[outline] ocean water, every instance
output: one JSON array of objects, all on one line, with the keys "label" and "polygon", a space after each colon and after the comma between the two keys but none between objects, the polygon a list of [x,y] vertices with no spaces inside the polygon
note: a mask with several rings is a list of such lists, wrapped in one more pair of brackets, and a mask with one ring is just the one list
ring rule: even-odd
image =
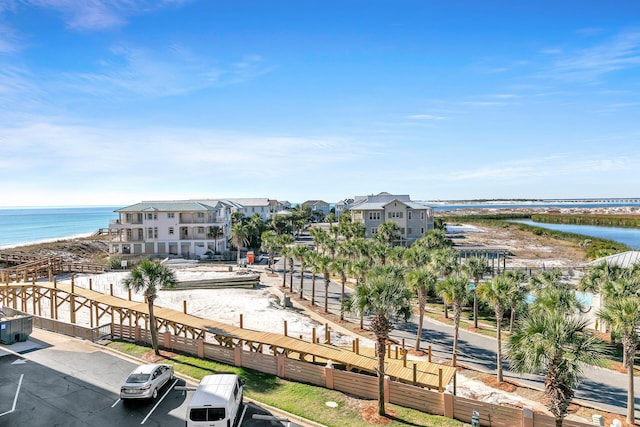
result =
[{"label": "ocean water", "polygon": [[0,250],[30,243],[52,241],[60,239],[91,235],[101,228],[108,228],[110,221],[118,218],[114,210],[122,207],[76,207],[42,208],[0,208]]}]

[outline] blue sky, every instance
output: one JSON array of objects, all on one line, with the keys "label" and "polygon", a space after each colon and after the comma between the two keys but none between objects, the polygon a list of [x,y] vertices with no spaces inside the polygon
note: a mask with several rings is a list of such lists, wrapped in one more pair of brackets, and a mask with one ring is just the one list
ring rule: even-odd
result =
[{"label": "blue sky", "polygon": [[409,194],[416,200],[502,198],[640,197],[640,2],[632,0],[530,1],[355,1],[270,1],[0,0],[0,206],[74,205],[127,205],[143,200],[212,197],[266,197],[297,202],[315,198],[333,202],[350,196],[382,192]]}]

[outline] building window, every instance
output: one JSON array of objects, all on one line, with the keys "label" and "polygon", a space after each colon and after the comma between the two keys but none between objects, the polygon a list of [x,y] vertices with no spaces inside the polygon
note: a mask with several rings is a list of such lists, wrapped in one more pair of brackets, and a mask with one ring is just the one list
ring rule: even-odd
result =
[{"label": "building window", "polygon": [[389,218],[403,218],[403,212],[389,212]]},{"label": "building window", "polygon": [[421,234],[424,234],[424,228],[421,228]]},{"label": "building window", "polygon": [[198,227],[197,230],[198,234],[204,234],[204,227]]},{"label": "building window", "polygon": [[412,220],[412,211],[408,211],[407,214],[407,218],[408,220]]},{"label": "building window", "polygon": [[205,216],[203,212],[198,212],[197,215],[198,218],[204,218]]},{"label": "building window", "polygon": [[412,234],[412,228],[408,228],[407,230],[407,234],[410,235]]},{"label": "building window", "polygon": [[167,218],[171,219],[174,218],[174,213],[172,212],[168,212],[167,214]]},{"label": "building window", "polygon": [[148,228],[147,233],[147,235],[149,239],[153,238],[153,228]]},{"label": "building window", "polygon": [[380,212],[369,212],[369,220],[380,220],[381,216],[380,217]]},{"label": "building window", "polygon": [[400,234],[403,235],[405,234],[405,229],[406,228],[402,227],[400,229]]},{"label": "building window", "polygon": [[374,227],[372,228],[371,229],[371,233],[372,235],[377,233],[377,229],[378,228]]},{"label": "building window", "polygon": [[153,218],[153,213],[147,213],[147,220],[152,220]]},{"label": "building window", "polygon": [[425,219],[425,213],[426,212],[422,211],[420,213],[420,219],[423,220]]},{"label": "building window", "polygon": [[153,231],[154,233],[154,239],[157,239],[158,237],[158,228],[156,227],[155,226]]},{"label": "building window", "polygon": [[173,227],[169,227],[168,231],[169,235],[174,235],[174,229]]}]

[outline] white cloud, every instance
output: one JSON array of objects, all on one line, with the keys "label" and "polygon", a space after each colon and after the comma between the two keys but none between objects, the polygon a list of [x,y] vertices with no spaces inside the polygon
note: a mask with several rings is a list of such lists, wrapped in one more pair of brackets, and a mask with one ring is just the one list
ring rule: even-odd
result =
[{"label": "white cloud", "polygon": [[626,69],[635,68],[640,65],[640,31],[626,31],[603,43],[562,56],[553,63],[550,70],[541,76],[587,83],[596,82],[606,74]]},{"label": "white cloud", "polygon": [[80,1],[74,0],[25,0],[26,3],[32,6],[53,10],[61,15],[68,28],[77,31],[98,31],[125,25],[128,17],[145,13],[164,7],[183,4],[185,0],[165,0],[161,1],[147,0],[84,0]]},{"label": "white cloud", "polygon": [[153,97],[179,95],[208,88],[242,83],[257,76],[269,72],[272,68],[258,55],[248,56],[233,64],[219,64],[214,60],[200,56],[181,46],[172,45],[167,51],[153,51],[120,45],[111,49],[112,56],[101,61],[99,71],[83,73],[65,73],[58,83],[64,91],[78,91],[94,96],[107,96],[111,98],[127,98],[132,94]]},{"label": "white cloud", "polygon": [[416,115],[412,115],[408,116],[409,119],[418,120],[432,120],[437,121],[447,119],[443,116],[439,116],[430,114],[414,114]]}]

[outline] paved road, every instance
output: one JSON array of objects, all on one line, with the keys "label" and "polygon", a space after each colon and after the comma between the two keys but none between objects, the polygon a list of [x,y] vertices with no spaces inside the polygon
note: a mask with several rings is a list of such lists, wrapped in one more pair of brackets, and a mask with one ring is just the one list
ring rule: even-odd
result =
[{"label": "paved road", "polygon": [[[32,427],[71,426],[123,427],[140,425],[170,427],[184,426],[186,409],[192,391],[176,390],[173,386],[186,384],[182,378],[165,385],[155,401],[133,401],[124,403],[119,398],[120,384],[137,365],[136,361],[120,357],[87,342],[35,329],[29,341],[8,346],[0,346],[0,426],[28,426]],[[272,416],[270,412],[254,403],[249,402],[243,406],[243,415],[240,426],[281,426],[287,424],[266,419],[254,420],[252,415]],[[283,415],[273,415],[277,418]]]},{"label": "paved road", "polygon": [[[590,366],[586,366],[584,370],[585,375],[583,381],[576,390],[575,398],[589,405],[609,412],[626,415],[627,390],[626,392],[627,375],[609,370]],[[496,343],[495,339],[460,329],[458,362],[482,371],[496,373]],[[434,357],[444,360],[451,360],[451,351],[453,344],[453,327],[441,323],[425,317],[421,345],[424,350],[431,344]],[[398,324],[390,336],[399,340],[405,339],[406,345],[414,346],[417,329],[417,317],[413,316],[407,324]],[[503,368],[505,377],[539,389],[544,389],[544,377],[537,375],[521,375],[509,370],[508,362],[504,361]],[[328,310],[337,315],[340,311],[341,283],[331,281],[328,292]],[[319,275],[316,281],[316,289],[315,298],[318,305],[324,305],[324,281]],[[304,278],[304,291],[305,299],[311,299],[311,273],[306,272]],[[299,266],[296,262],[294,270],[293,289],[298,292],[300,280]],[[635,398],[635,417],[640,419],[640,398]],[[355,323],[359,322],[358,316],[347,314],[346,318]],[[282,263],[280,259],[275,266],[276,272],[282,273]],[[640,391],[640,378],[635,377],[635,389]],[[289,274],[286,283],[289,288]],[[309,243],[307,238],[301,243]],[[352,291],[347,287],[347,293]]]}]

